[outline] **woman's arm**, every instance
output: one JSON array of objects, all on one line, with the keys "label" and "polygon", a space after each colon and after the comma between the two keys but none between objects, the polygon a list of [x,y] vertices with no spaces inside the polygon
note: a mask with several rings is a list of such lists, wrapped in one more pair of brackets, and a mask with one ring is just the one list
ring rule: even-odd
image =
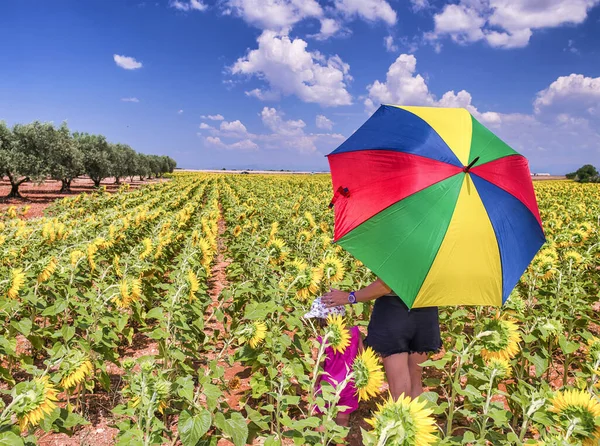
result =
[{"label": "woman's arm", "polygon": [[[376,299],[389,293],[392,290],[380,279],[378,279],[366,287],[356,291],[355,296],[357,302],[364,302]],[[330,307],[348,304],[348,300],[349,292],[347,292],[335,289],[330,289],[332,290],[323,296],[322,301],[327,307]]]}]

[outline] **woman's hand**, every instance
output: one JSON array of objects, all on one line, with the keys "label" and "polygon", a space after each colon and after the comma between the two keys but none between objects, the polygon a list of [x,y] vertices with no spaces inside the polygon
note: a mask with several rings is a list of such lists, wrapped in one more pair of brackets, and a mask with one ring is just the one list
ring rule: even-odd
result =
[{"label": "woman's hand", "polygon": [[329,292],[324,295],[321,300],[327,308],[344,305],[349,303],[348,299],[349,295],[349,292],[347,292],[331,288]]}]

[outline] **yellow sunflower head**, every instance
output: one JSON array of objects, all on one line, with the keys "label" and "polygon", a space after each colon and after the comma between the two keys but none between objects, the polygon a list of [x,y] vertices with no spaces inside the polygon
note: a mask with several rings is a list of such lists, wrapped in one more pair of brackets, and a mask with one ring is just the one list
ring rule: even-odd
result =
[{"label": "yellow sunflower head", "polygon": [[74,268],[77,264],[79,260],[85,257],[85,255],[82,251],[78,250],[75,250],[70,253],[70,262],[72,267]]},{"label": "yellow sunflower head", "polygon": [[278,264],[282,262],[287,257],[288,253],[285,242],[279,238],[274,238],[269,245],[269,250],[270,262],[273,264]]},{"label": "yellow sunflower head", "polygon": [[197,277],[193,270],[190,269],[187,274],[187,278],[189,287],[189,301],[191,302],[195,296],[196,292],[198,292],[200,287],[199,286],[199,282]]},{"label": "yellow sunflower head", "polygon": [[240,237],[238,236],[242,233],[242,229],[241,226],[237,225],[236,225],[233,231],[233,235],[235,238]]},{"label": "yellow sunflower head", "polygon": [[341,315],[330,314],[327,319],[327,328],[326,328],[328,343],[336,353],[343,353],[350,343],[350,334]]},{"label": "yellow sunflower head", "polygon": [[595,363],[600,362],[600,338],[593,337],[588,340],[587,345],[587,356],[590,361],[595,364]]},{"label": "yellow sunflower head", "polygon": [[55,271],[58,263],[56,258],[52,257],[38,276],[37,280],[38,284],[41,283],[46,282],[51,276]]},{"label": "yellow sunflower head", "polygon": [[382,405],[378,405],[373,417],[367,421],[374,429],[369,432],[363,432],[363,439],[366,446],[384,445],[407,446],[425,446],[435,444],[439,439],[434,435],[435,425],[431,410],[425,408],[426,402],[401,395],[397,402],[391,397]]},{"label": "yellow sunflower head", "polygon": [[15,299],[19,297],[19,294],[25,282],[25,275],[22,268],[16,268],[11,270],[10,277],[9,287],[7,292],[7,296],[12,299]]},{"label": "yellow sunflower head", "polygon": [[488,320],[484,325],[480,335],[480,339],[482,346],[481,355],[486,361],[495,358],[509,360],[516,356],[520,349],[519,344],[521,337],[517,325],[514,321],[506,319],[494,318]]},{"label": "yellow sunflower head", "polygon": [[500,379],[510,378],[512,372],[512,368],[509,360],[493,357],[486,361],[486,368],[490,376],[494,376],[495,378]]},{"label": "yellow sunflower head", "polygon": [[578,252],[574,250],[570,250],[565,253],[564,254],[564,258],[567,263],[569,263],[574,266],[580,265],[584,260],[582,255]]},{"label": "yellow sunflower head", "polygon": [[297,277],[297,291],[296,295],[299,299],[304,300],[308,299],[318,291],[322,278],[322,270],[319,268],[314,268],[306,267],[302,272],[300,276]]},{"label": "yellow sunflower head", "polygon": [[29,426],[34,427],[56,408],[57,395],[57,391],[46,375],[29,381],[20,383],[16,385],[11,393],[14,401],[18,400],[14,407],[14,412],[16,413],[21,431],[25,431]]},{"label": "yellow sunflower head", "polygon": [[384,374],[374,351],[368,346],[363,352],[354,359],[352,367],[354,374],[354,383],[359,397],[359,401],[363,400],[367,400],[375,396],[379,393],[384,380]]},{"label": "yellow sunflower head", "polygon": [[581,442],[585,446],[597,446],[600,441],[600,403],[596,397],[584,390],[570,389],[572,390],[558,391],[550,401],[551,405],[548,410],[554,414],[555,420],[560,428],[568,432],[572,432],[572,438]]},{"label": "yellow sunflower head", "polygon": [[255,321],[248,324],[241,329],[239,336],[239,341],[241,345],[247,341],[251,349],[255,349],[263,343],[266,337],[267,327],[265,323],[261,321]]},{"label": "yellow sunflower head", "polygon": [[307,230],[302,230],[298,233],[297,238],[300,243],[307,243],[312,239],[313,233]]},{"label": "yellow sunflower head", "polygon": [[327,256],[321,264],[320,268],[323,274],[323,278],[329,283],[341,281],[344,277],[345,271],[344,266],[342,261],[336,257],[332,256]]},{"label": "yellow sunflower head", "polygon": [[89,358],[84,352],[77,350],[71,350],[62,361],[60,365],[59,372],[61,373],[62,377],[60,384],[64,389],[75,387],[82,382],[85,378],[93,373],[94,368]]}]

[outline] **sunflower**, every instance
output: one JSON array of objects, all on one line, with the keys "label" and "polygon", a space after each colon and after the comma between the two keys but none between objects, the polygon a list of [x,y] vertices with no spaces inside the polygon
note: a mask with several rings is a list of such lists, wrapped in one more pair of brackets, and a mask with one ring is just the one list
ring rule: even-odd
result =
[{"label": "sunflower", "polygon": [[570,263],[574,266],[581,264],[583,262],[583,258],[581,254],[579,252],[572,250],[568,251],[564,254],[564,259]]},{"label": "sunflower", "polygon": [[260,321],[256,321],[251,324],[251,333],[249,337],[249,341],[248,342],[251,348],[255,349],[261,344],[262,344],[266,336],[267,327],[265,323]]},{"label": "sunflower", "polygon": [[195,293],[199,291],[199,282],[197,277],[193,270],[189,270],[187,276],[187,277],[189,284],[189,301],[191,302],[194,297],[195,297]]},{"label": "sunflower", "polygon": [[56,258],[52,257],[46,266],[38,276],[37,279],[37,284],[42,283],[48,280],[55,271],[57,266],[57,262]]},{"label": "sunflower", "polygon": [[317,226],[315,222],[314,218],[310,212],[308,211],[306,211],[304,215],[305,218],[311,228],[315,228]]},{"label": "sunflower", "polygon": [[233,236],[236,238],[239,237],[239,236],[242,232],[242,228],[238,225],[234,228],[233,232]]},{"label": "sunflower", "polygon": [[71,350],[69,353],[61,363],[60,368],[63,377],[60,384],[64,389],[68,389],[74,387],[83,382],[85,378],[93,373],[94,368],[89,358],[85,353],[78,350]]},{"label": "sunflower", "polygon": [[555,338],[564,332],[564,325],[560,320],[552,318],[547,318],[544,323],[539,326],[544,336],[544,339],[546,339],[550,336]]},{"label": "sunflower", "polygon": [[119,288],[120,293],[113,299],[119,308],[128,308],[132,302],[140,298],[142,294],[141,283],[141,279],[131,279],[129,282],[125,277],[121,282]]},{"label": "sunflower", "polygon": [[484,325],[482,332],[491,332],[481,337],[483,348],[480,355],[486,360],[494,358],[509,360],[513,358],[520,350],[519,344],[521,337],[515,322],[511,320],[495,318],[487,321]]},{"label": "sunflower", "polygon": [[269,235],[269,239],[267,245],[267,246],[271,246],[270,245],[276,237],[277,231],[278,231],[279,223],[277,222],[273,222],[271,225],[271,227]]},{"label": "sunflower", "polygon": [[600,362],[600,339],[596,337],[593,337],[588,340],[587,347],[587,353],[588,359],[594,363]]},{"label": "sunflower", "polygon": [[296,296],[301,300],[305,300],[318,291],[320,283],[322,279],[322,271],[318,268],[313,268],[305,266],[297,282],[298,284]]},{"label": "sunflower", "polygon": [[279,238],[275,238],[269,243],[270,251],[270,262],[273,264],[278,264],[282,262],[286,258],[288,254],[286,246],[285,241]]},{"label": "sunflower", "polygon": [[354,383],[359,397],[359,401],[364,400],[368,400],[372,397],[376,396],[379,392],[384,380],[384,374],[378,361],[374,351],[368,346],[363,352],[354,359],[352,367],[354,374]]},{"label": "sunflower", "polygon": [[569,237],[572,243],[572,245],[576,246],[580,246],[584,244],[585,242],[589,237],[588,232],[582,229],[579,229],[579,228],[572,231]]},{"label": "sunflower", "polygon": [[[25,430],[30,426],[36,426],[41,421],[57,407],[55,403],[57,400],[57,390],[49,380],[47,375],[24,383],[19,389],[18,395],[23,397],[15,409],[18,418],[21,431]],[[17,396],[13,394],[13,399]]]},{"label": "sunflower", "polygon": [[120,267],[120,259],[118,255],[115,255],[113,259],[113,266],[115,273],[116,276],[120,278],[121,276],[122,278],[122,271]]},{"label": "sunflower", "polygon": [[139,255],[140,260],[143,260],[151,254],[153,248],[152,241],[150,238],[143,238],[142,242],[144,249],[140,254],[140,257]]},{"label": "sunflower", "polygon": [[25,275],[21,268],[16,268],[11,271],[10,285],[6,295],[11,299],[15,299],[19,297],[19,293],[23,286],[25,282]]},{"label": "sunflower", "polygon": [[436,443],[439,439],[432,433],[436,431],[431,409],[425,409],[426,401],[413,400],[409,397],[402,394],[396,402],[391,396],[383,405],[377,405],[377,409],[372,419],[365,420],[373,427],[373,431],[365,433],[364,444],[368,446],[375,445],[416,446],[426,446]]},{"label": "sunflower", "polygon": [[322,234],[321,237],[321,242],[323,249],[327,249],[331,244],[331,237],[327,234]]},{"label": "sunflower", "polygon": [[210,270],[210,264],[212,260],[212,250],[210,242],[204,237],[200,237],[198,241],[198,248],[200,249],[202,256],[201,263],[204,268],[208,273]]},{"label": "sunflower", "polygon": [[82,251],[78,250],[75,250],[70,253],[70,262],[72,267],[74,268],[77,264],[80,259],[84,257],[85,257],[85,255]]},{"label": "sunflower", "polygon": [[323,261],[319,267],[321,269],[323,276],[327,282],[337,282],[341,281],[344,277],[345,271],[344,266],[341,260],[336,257],[332,256],[327,256]]},{"label": "sunflower", "polygon": [[564,429],[572,433],[572,438],[581,441],[584,446],[596,446],[600,440],[600,424],[596,420],[600,415],[600,402],[592,395],[586,391],[573,389],[571,390],[560,391],[550,400],[551,406],[548,410],[555,414],[556,421]]},{"label": "sunflower", "polygon": [[510,363],[508,360],[495,357],[491,357],[486,363],[487,370],[488,370],[491,376],[492,374],[497,378],[501,379],[506,378],[510,378],[512,372],[512,368]]},{"label": "sunflower", "polygon": [[319,224],[319,227],[323,233],[328,233],[329,229],[327,222],[323,221]]},{"label": "sunflower", "polygon": [[6,212],[7,216],[12,219],[16,218],[17,216],[17,212],[16,207],[11,205],[12,206],[9,206]]},{"label": "sunflower", "polygon": [[350,343],[350,336],[343,319],[341,315],[336,315],[330,314],[327,319],[328,344],[333,348],[334,352],[342,354]]},{"label": "sunflower", "polygon": [[96,267],[94,256],[96,253],[98,249],[95,243],[93,242],[88,245],[86,249],[88,262],[91,270],[94,271]]},{"label": "sunflower", "polygon": [[302,230],[298,233],[297,238],[300,243],[308,243],[312,238],[313,234],[309,231],[305,230]]}]

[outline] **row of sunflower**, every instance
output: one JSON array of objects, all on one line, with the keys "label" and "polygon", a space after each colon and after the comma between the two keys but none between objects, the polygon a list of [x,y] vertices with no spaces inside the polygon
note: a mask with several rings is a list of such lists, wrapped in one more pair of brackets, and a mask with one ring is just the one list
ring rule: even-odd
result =
[{"label": "row of sunflower", "polygon": [[[130,361],[124,361],[123,351],[136,342],[156,342],[158,351],[153,360],[160,371],[161,380],[144,378],[146,382],[155,382],[162,398],[152,403],[163,409],[168,399],[165,375],[174,382],[184,371],[193,372],[192,362],[200,357],[203,333],[202,317],[209,302],[207,292],[209,275],[216,254],[218,209],[218,190],[208,178],[189,177],[129,192],[125,189],[116,194],[99,193],[61,200],[49,209],[48,217],[25,221],[16,214],[0,222],[4,243],[0,248],[0,313],[7,331],[0,336],[0,378],[9,388],[7,401],[0,402],[0,440],[13,444],[23,444],[20,435],[29,434],[26,441],[35,442],[39,431],[64,431],[73,434],[77,427],[89,423],[81,416],[88,411],[92,393],[110,392],[126,411],[115,408],[115,420],[124,424],[117,441],[128,441],[135,437],[142,442],[164,435],[159,429],[142,429],[147,421],[153,426],[154,413],[141,397],[137,404],[131,392],[140,387],[138,370],[143,361],[133,361],[136,372],[130,372]],[[117,384],[110,378],[125,368],[122,382]],[[81,206],[87,212],[73,212]]]},{"label": "row of sunflower", "polygon": [[[185,446],[226,438],[236,444],[322,444],[343,440],[349,431],[335,423],[337,390],[324,386],[321,396],[314,395],[324,346],[319,347],[318,336],[338,350],[346,348],[345,325],[367,326],[370,305],[353,305],[345,318],[331,319],[326,331],[301,319],[312,299],[330,287],[359,288],[373,279],[371,271],[332,243],[333,218],[327,206],[331,195],[329,176],[234,176],[187,173],[175,175],[173,181],[112,194],[103,191],[71,197],[55,203],[43,219],[23,220],[24,210],[14,208],[0,216],[0,310],[7,333],[0,336],[0,380],[7,393],[0,406],[0,440],[16,445],[27,432],[32,443],[45,431],[61,431],[77,435],[93,395],[109,392],[116,405],[111,410],[119,444],[158,444],[182,442]],[[368,349],[358,356],[347,376],[358,390],[362,409],[371,428],[360,432],[363,444],[549,444],[597,444],[600,438],[600,342],[597,321],[600,196],[597,186],[561,182],[535,183],[548,240],[501,311],[484,308],[446,308],[440,312],[445,347],[425,364],[427,392],[419,399],[387,399],[380,360]],[[210,275],[218,252],[227,260],[227,282],[216,303],[208,296],[208,284],[224,280]],[[149,344],[149,354],[135,360],[130,350]],[[231,376],[227,368],[241,363],[249,373]],[[324,415],[316,417],[310,408],[317,406]]]},{"label": "row of sunflower", "polygon": [[[445,340],[443,350],[427,362],[426,393],[418,400],[389,401],[382,390],[370,421],[373,429],[362,433],[364,444],[576,444],[595,445],[600,439],[598,387],[600,372],[600,340],[594,305],[598,298],[600,191],[596,186],[563,182],[535,183],[548,240],[501,312],[485,308],[443,308],[440,315]],[[328,176],[233,176],[223,178],[222,192],[228,252],[233,261],[227,270],[231,288],[223,293],[223,300],[234,299],[227,309],[231,319],[231,330],[222,338],[239,347],[235,359],[253,369],[246,410],[269,428],[259,434],[267,441],[281,441],[286,437],[297,437],[310,444],[341,440],[347,432],[330,423],[324,437],[322,424],[332,417],[317,422],[308,412],[316,374],[314,338],[325,333],[300,319],[310,300],[332,287],[357,288],[374,279],[369,270],[331,243],[332,215],[327,206],[331,194]],[[368,350],[351,372],[354,383],[361,382],[361,399],[374,398],[381,368],[375,359],[368,360]],[[367,325],[370,305],[354,305],[345,320],[331,325],[339,334],[344,324]],[[291,420],[281,416],[279,411],[296,414]],[[330,333],[330,344],[340,337]]]}]

